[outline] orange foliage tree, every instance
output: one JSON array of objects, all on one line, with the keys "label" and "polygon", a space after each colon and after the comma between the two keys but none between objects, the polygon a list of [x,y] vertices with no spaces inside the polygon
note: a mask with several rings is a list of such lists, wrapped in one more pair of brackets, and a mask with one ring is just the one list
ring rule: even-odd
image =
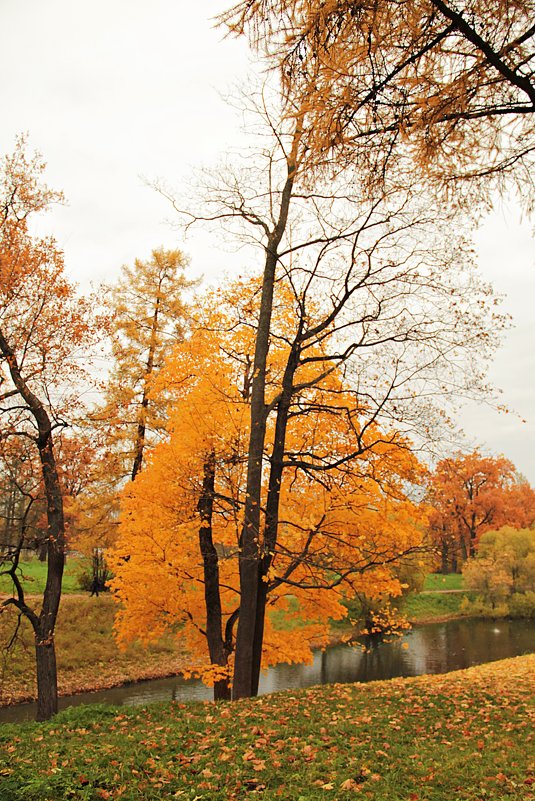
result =
[{"label": "orange foliage tree", "polygon": [[476,554],[478,542],[483,533],[507,525],[514,528],[530,527],[535,521],[535,493],[526,480],[518,474],[513,464],[503,456],[484,456],[478,451],[468,454],[460,453],[453,457],[441,460],[430,477],[428,487],[428,501],[430,505],[430,533],[441,554],[441,570],[445,573],[458,570],[459,563]]},{"label": "orange foliage tree", "polygon": [[[247,486],[247,448],[249,437],[254,330],[250,323],[251,285],[239,285],[217,300],[218,312],[208,313],[186,343],[177,346],[157,384],[173,397],[169,423],[169,439],[152,450],[147,467],[124,492],[119,539],[111,560],[115,576],[111,585],[121,606],[116,623],[121,643],[137,637],[147,640],[180,627],[180,636],[191,657],[191,670],[214,684],[214,698],[228,698],[240,603],[240,541]],[[278,532],[270,541],[262,576],[267,609],[261,664],[309,661],[312,643],[327,644],[330,620],[348,614],[343,601],[359,592],[371,597],[402,592],[391,568],[400,558],[421,549],[425,512],[407,498],[407,487],[423,473],[406,440],[394,432],[383,431],[374,423],[365,426],[366,413],[336,366],[327,362],[321,380],[310,381],[316,371],[307,363],[297,369],[298,391],[289,417],[282,456],[289,461],[279,480]],[[271,350],[266,369],[268,390],[275,391],[287,368],[289,345],[282,338]],[[318,444],[334,465],[318,479],[298,462]],[[282,337],[291,329],[291,307],[279,306],[275,318]],[[273,422],[266,433],[266,452],[273,452],[279,431]],[[269,481],[262,488],[268,516]],[[241,323],[236,321],[236,309],[244,313]]]},{"label": "orange foliage tree", "polygon": [[[320,172],[316,161],[310,161],[310,137],[315,134],[305,101],[292,114],[270,112],[271,105],[280,108],[280,97],[265,87],[255,109],[267,123],[261,148],[241,168],[237,166],[204,177],[200,208],[190,201],[182,216],[187,222],[220,225],[229,239],[253,246],[263,266],[261,285],[243,312],[255,340],[249,357],[250,415],[246,460],[247,474],[240,538],[240,607],[236,640],[233,697],[243,697],[257,692],[263,644],[268,572],[282,526],[280,514],[285,476],[294,469],[301,480],[321,481],[380,448],[384,438],[378,431],[388,431],[387,443],[403,447],[403,433],[415,429],[421,437],[429,435],[439,417],[433,398],[459,391],[477,394],[484,391],[484,361],[492,352],[503,324],[490,289],[480,283],[471,269],[470,248],[443,203],[434,203],[418,182],[403,172],[385,177],[382,192],[370,200],[369,189],[357,170],[328,161]],[[339,458],[316,436],[292,450],[288,439],[297,414],[314,419],[317,409],[328,418],[330,402],[337,408],[336,391],[328,402],[313,403],[314,390],[338,372],[356,393],[345,418],[351,429],[351,411],[364,417],[347,436],[353,447]],[[287,345],[280,371],[275,375],[270,365],[279,340]],[[285,326],[281,330],[277,315],[286,308]]]},{"label": "orange foliage tree", "polygon": [[0,175],[0,434],[3,454],[13,440],[22,439],[30,445],[39,460],[42,483],[34,477],[26,508],[31,508],[31,497],[42,488],[45,518],[44,540],[47,552],[47,577],[40,610],[33,609],[25,595],[18,571],[21,550],[27,543],[27,517],[23,513],[16,541],[1,552],[2,573],[9,574],[13,583],[13,595],[2,602],[3,609],[12,606],[28,619],[34,630],[38,690],[37,719],[47,719],[57,711],[57,684],[54,633],[60,598],[66,546],[65,531],[64,498],[56,447],[57,432],[67,425],[76,408],[83,350],[94,340],[96,329],[91,320],[91,301],[78,298],[63,273],[63,256],[52,239],[41,239],[31,236],[28,222],[33,214],[43,211],[61,197],[42,184],[41,175],[44,168],[40,158],[26,158],[24,140],[20,140],[14,153],[3,160]]}]

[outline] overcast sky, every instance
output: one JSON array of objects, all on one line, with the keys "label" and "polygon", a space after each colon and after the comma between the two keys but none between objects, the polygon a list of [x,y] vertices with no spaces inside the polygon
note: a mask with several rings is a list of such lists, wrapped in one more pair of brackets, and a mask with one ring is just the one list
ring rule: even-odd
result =
[{"label": "overcast sky", "polygon": [[[246,42],[226,39],[212,20],[231,0],[203,0],[194,4],[183,0],[94,0],[89,5],[63,0],[0,0],[0,153],[12,152],[17,134],[28,132],[31,147],[40,151],[48,163],[47,183],[64,191],[68,204],[47,216],[46,231],[54,234],[65,252],[67,272],[86,289],[91,281],[112,280],[122,264],[148,257],[154,247],[179,247],[191,255],[193,273],[210,279],[239,270],[239,257],[226,253],[199,233],[184,242],[168,223],[173,214],[166,201],[146,185],[143,179],[162,179],[182,191],[193,167],[213,163],[239,140],[239,119],[224,98],[252,69]],[[463,411],[462,422],[470,436],[470,444],[509,457],[535,486],[535,257],[530,223],[521,221],[516,205],[503,203],[482,225],[476,240],[482,274],[507,296],[503,306],[513,317],[515,327],[508,335],[492,369],[491,378],[503,391],[502,400],[518,413],[503,415],[475,404]]]}]

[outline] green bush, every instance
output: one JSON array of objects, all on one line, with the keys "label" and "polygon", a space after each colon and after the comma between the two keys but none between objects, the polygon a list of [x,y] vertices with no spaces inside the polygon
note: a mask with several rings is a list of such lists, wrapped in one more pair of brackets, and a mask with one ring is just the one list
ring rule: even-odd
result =
[{"label": "green bush", "polygon": [[110,591],[107,583],[112,576],[110,570],[108,569],[102,549],[95,549],[91,558],[85,558],[80,561],[77,576],[77,581],[79,588],[92,594],[97,594]]},{"label": "green bush", "polygon": [[504,614],[514,617],[535,617],[535,530],[531,529],[516,530],[510,527],[504,527],[496,531],[490,531],[481,536],[476,557],[467,561],[463,568],[465,586],[477,593],[477,600],[469,603],[466,609],[468,613],[496,617]]},{"label": "green bush", "polygon": [[528,591],[524,593],[514,593],[508,601],[509,610],[512,617],[525,618],[535,618],[535,592],[532,591]]},{"label": "green bush", "polygon": [[463,614],[478,617],[499,618],[508,617],[510,613],[508,604],[504,602],[493,603],[489,601],[481,596],[474,598],[464,597],[460,605],[460,610]]}]

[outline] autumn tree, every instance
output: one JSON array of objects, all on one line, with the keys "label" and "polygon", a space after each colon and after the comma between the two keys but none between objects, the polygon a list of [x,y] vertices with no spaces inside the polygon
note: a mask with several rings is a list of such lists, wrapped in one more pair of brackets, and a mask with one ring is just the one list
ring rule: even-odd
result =
[{"label": "autumn tree", "polygon": [[95,545],[103,546],[113,541],[117,519],[117,492],[127,479],[133,480],[141,469],[147,445],[155,444],[164,428],[165,402],[163,396],[156,402],[151,396],[151,386],[171,348],[184,334],[186,319],[184,292],[196,284],[184,276],[188,261],[181,251],[160,249],[153,250],[150,260],[136,259],[133,266],[123,266],[120,277],[104,294],[106,311],[109,315],[112,366],[104,385],[103,400],[90,414],[87,424],[87,436],[91,438],[91,448],[96,454],[87,488],[76,504],[78,547],[90,551]]},{"label": "autumn tree", "polygon": [[484,532],[506,525],[518,528],[530,527],[535,521],[535,493],[526,480],[518,474],[513,464],[503,456],[486,456],[477,451],[469,454],[461,454],[441,460],[430,477],[428,488],[428,499],[432,509],[430,521],[430,534],[440,550],[442,572],[454,571],[469,557],[475,556],[480,538]]},{"label": "autumn tree", "polygon": [[[201,208],[181,212],[189,223],[211,221],[224,227],[225,235],[249,243],[263,263],[262,287],[250,310],[255,316],[255,341],[250,386],[250,419],[246,486],[240,542],[240,600],[233,688],[235,698],[257,692],[264,630],[267,580],[280,531],[281,488],[289,471],[319,483],[367,453],[379,450],[382,438],[368,440],[366,435],[384,422],[391,433],[389,443],[403,448],[403,431],[410,429],[425,437],[439,417],[431,398],[458,392],[483,393],[482,365],[492,350],[504,321],[495,308],[489,288],[482,285],[471,270],[469,243],[452,235],[452,219],[444,204],[436,204],[401,168],[398,176],[385,177],[381,194],[372,199],[357,169],[327,161],[321,171],[309,161],[313,128],[306,103],[281,117],[269,115],[269,92],[265,90],[257,105],[267,115],[267,133],[246,167],[206,178]],[[315,416],[314,387],[337,369],[355,386],[356,396],[347,409],[360,416],[351,448],[342,456],[333,456],[320,437],[293,451],[288,444],[289,427],[297,414]],[[286,359],[275,386],[267,385],[269,355],[280,336],[287,345]],[[291,310],[292,330],[279,334],[273,316],[281,305]],[[329,403],[319,406],[328,415]]]},{"label": "autumn tree", "polygon": [[489,604],[494,614],[499,606],[508,614],[529,617],[535,615],[535,530],[524,528],[519,530],[505,525],[497,530],[489,530],[481,536],[477,552],[474,558],[468,560],[462,568],[466,586],[479,594],[480,599],[474,606],[481,602]]},{"label": "autumn tree", "polygon": [[183,293],[196,283],[186,279],[184,272],[188,262],[182,251],[159,248],[153,251],[149,261],[135,260],[133,267],[123,266],[120,278],[110,290],[110,304],[112,315],[111,333],[113,366],[106,389],[106,410],[110,412],[129,467],[132,481],[141,468],[147,438],[161,427],[161,409],[149,400],[151,383],[161,368],[164,358],[179,338],[183,337],[186,313]]},{"label": "autumn tree", "polygon": [[18,571],[20,555],[25,542],[25,526],[21,525],[17,543],[2,553],[2,573],[11,576],[14,594],[2,602],[3,609],[12,606],[31,623],[34,631],[38,690],[37,719],[47,719],[57,711],[57,682],[54,637],[65,557],[65,525],[63,495],[57,461],[55,443],[57,432],[65,427],[76,406],[76,390],[83,350],[94,336],[89,301],[78,298],[63,272],[63,256],[52,238],[41,239],[30,234],[29,223],[33,215],[43,211],[61,197],[42,184],[43,162],[37,157],[30,159],[26,156],[24,140],[20,140],[13,155],[4,158],[1,169],[0,232],[0,435],[4,454],[11,443],[20,439],[31,444],[38,456],[41,470],[46,519],[47,577],[40,609],[33,609],[25,595]]},{"label": "autumn tree", "polygon": [[232,6],[221,19],[235,33],[248,32],[254,45],[278,67],[288,98],[305,97],[315,130],[310,145],[319,154],[333,149],[339,159],[349,158],[363,169],[362,179],[377,187],[383,171],[369,176],[370,150],[378,154],[383,165],[407,155],[425,171],[426,179],[444,185],[454,184],[457,195],[461,192],[460,179],[468,179],[474,190],[470,200],[480,203],[489,197],[481,192],[480,181],[512,175],[522,187],[522,198],[530,204],[533,170],[535,91],[533,72],[535,60],[534,0],[511,3],[494,0],[490,5],[471,0],[458,7],[445,0],[406,0],[367,5],[338,0],[326,3],[315,0],[245,0]]},{"label": "autumn tree", "polygon": [[[190,339],[175,348],[157,384],[171,397],[169,439],[155,448],[144,471],[124,492],[119,538],[112,560],[114,572],[113,589],[120,606],[117,627],[121,642],[140,637],[146,641],[180,625],[180,637],[191,658],[190,669],[213,683],[215,699],[229,697],[240,597],[240,540],[242,533],[242,510],[246,502],[250,401],[254,340],[252,300],[258,291],[258,281],[231,287],[206,301],[207,309]],[[357,396],[344,385],[343,374],[333,365],[313,387],[303,386],[291,420],[288,425],[285,455],[289,457],[308,450],[317,439],[340,464],[319,482],[297,467],[288,470],[280,485],[280,536],[273,540],[270,564],[264,575],[266,612],[261,665],[310,660],[310,641],[328,643],[329,619],[344,617],[348,608],[341,602],[359,591],[372,596],[401,592],[392,568],[407,553],[417,553],[422,543],[424,512],[406,497],[406,488],[422,470],[410,450],[408,442],[372,425],[357,435]],[[281,375],[287,370],[288,344],[283,336],[294,329],[291,296],[273,312],[279,338],[268,356],[266,386],[276,392]],[[266,434],[266,448],[273,449],[277,430],[272,424]],[[360,456],[349,466],[347,456],[355,450],[360,436]],[[304,381],[311,368],[303,364],[299,376]],[[280,619],[293,628],[289,639]]]}]

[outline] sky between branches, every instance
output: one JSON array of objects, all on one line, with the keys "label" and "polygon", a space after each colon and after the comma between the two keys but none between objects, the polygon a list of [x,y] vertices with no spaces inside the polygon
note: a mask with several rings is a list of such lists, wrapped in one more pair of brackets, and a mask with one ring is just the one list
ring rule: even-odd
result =
[{"label": "sky between branches", "polygon": [[[3,78],[0,88],[0,153],[12,152],[17,134],[28,132],[30,147],[39,150],[48,163],[47,180],[52,187],[64,190],[69,205],[55,209],[43,223],[43,232],[54,234],[65,252],[67,273],[86,290],[91,282],[112,281],[123,264],[147,258],[155,247],[182,248],[191,256],[191,273],[211,282],[240,271],[247,256],[228,251],[198,230],[185,241],[168,223],[174,217],[169,204],[143,181],[162,179],[183,193],[192,167],[215,164],[223,153],[240,143],[240,117],[224,98],[255,69],[245,42],[225,38],[212,19],[230,3],[223,0],[206,0],[196,4],[167,0],[120,0],[82,4],[61,0],[3,0],[0,6],[0,67]],[[491,371],[491,379],[503,389],[503,401],[519,414],[501,414],[471,403],[458,418],[470,435],[467,447],[477,445],[496,453],[504,453],[535,485],[535,321],[532,309],[535,296],[535,252],[529,222],[521,222],[518,208],[513,201],[501,204],[482,224],[476,238],[482,275],[507,296],[503,307],[512,315],[515,327],[507,336]]]}]

